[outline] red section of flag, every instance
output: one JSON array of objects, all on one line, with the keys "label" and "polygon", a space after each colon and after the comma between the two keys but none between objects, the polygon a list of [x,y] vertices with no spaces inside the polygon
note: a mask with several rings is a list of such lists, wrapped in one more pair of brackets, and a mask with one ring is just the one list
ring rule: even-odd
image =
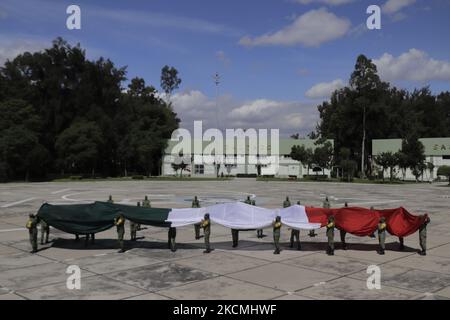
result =
[{"label": "red section of flag", "polygon": [[331,209],[306,207],[306,213],[310,223],[320,223],[322,227],[327,224],[328,216],[333,215],[335,219],[336,228],[358,236],[368,236],[376,232],[379,221],[382,216],[386,218],[387,229],[390,234],[400,237],[405,237],[416,232],[422,224],[424,220],[424,216],[415,216],[409,213],[406,209],[402,208],[379,210],[372,210],[364,208],[354,207]]}]

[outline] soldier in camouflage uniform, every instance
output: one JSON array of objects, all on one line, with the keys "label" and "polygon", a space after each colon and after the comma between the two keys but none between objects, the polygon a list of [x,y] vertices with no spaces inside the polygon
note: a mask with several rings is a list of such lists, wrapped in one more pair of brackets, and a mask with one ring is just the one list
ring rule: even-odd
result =
[{"label": "soldier in camouflage uniform", "polygon": [[385,253],[385,248],[386,230],[386,221],[385,217],[381,217],[378,226],[378,231],[379,245],[380,247],[378,252],[380,255],[384,255]]},{"label": "soldier in camouflage uniform", "polygon": [[290,246],[290,248],[293,248],[294,246],[294,240],[296,241],[297,245],[297,250],[301,250],[300,237],[300,230],[295,229],[291,229]]},{"label": "soldier in camouflage uniform", "polygon": [[177,251],[176,250],[176,228],[174,227],[169,227],[168,234],[168,243],[169,249],[173,252]]},{"label": "soldier in camouflage uniform", "polygon": [[[346,234],[347,232],[342,229],[338,230],[340,231],[340,236],[342,247],[343,250],[347,250],[347,244],[345,238],[346,238]],[[344,207],[348,207],[348,205],[346,201]]]},{"label": "soldier in camouflage uniform", "polygon": [[291,206],[291,203],[288,196],[287,196],[284,202],[283,203],[283,208],[286,208]]},{"label": "soldier in camouflage uniform", "polygon": [[327,249],[327,254],[330,255],[334,255],[334,235],[335,221],[334,216],[329,216],[328,219],[328,223],[326,226],[326,233],[328,242]]},{"label": "soldier in camouflage uniform", "polygon": [[404,239],[403,237],[399,237],[399,250],[402,251],[403,251],[405,247],[404,246]]},{"label": "soldier in camouflage uniform", "polygon": [[143,199],[142,205],[143,207],[150,208],[151,206],[150,199],[149,201],[148,196],[145,196],[144,201]]},{"label": "soldier in camouflage uniform", "polygon": [[239,230],[237,229],[231,229],[232,237],[232,247],[234,248],[238,246],[239,234]]},{"label": "soldier in camouflage uniform", "polygon": [[[370,238],[376,238],[375,233],[371,233],[373,234],[369,235]],[[372,207],[371,205],[370,210],[373,211],[374,209],[373,205]]]},{"label": "soldier in camouflage uniform", "polygon": [[[264,229],[257,229],[257,238],[262,238],[264,237],[263,230]],[[255,200],[251,200],[251,204],[252,206],[256,206],[256,204]]]},{"label": "soldier in camouflage uniform", "polygon": [[202,219],[201,224],[201,226],[204,230],[204,238],[206,250],[205,249],[204,253],[210,253],[212,250],[210,246],[210,242],[209,242],[211,230],[210,216],[207,212],[204,216],[204,219]]},{"label": "soldier in camouflage uniform", "polygon": [[42,219],[40,219],[41,233],[41,239],[40,241],[41,245],[44,245],[44,236],[45,238],[45,244],[47,244],[49,242],[49,238],[50,228],[48,224]]},{"label": "soldier in camouflage uniform", "polygon": [[125,219],[121,212],[114,220],[114,224],[116,225],[117,229],[118,239],[120,251],[118,252],[121,253],[125,252],[124,247],[124,243],[125,223]]},{"label": "soldier in camouflage uniform", "polygon": [[423,222],[419,229],[419,232],[420,246],[422,250],[419,253],[420,255],[425,256],[426,254],[426,248],[427,230],[427,226],[430,222],[431,221],[427,214],[426,213],[423,217]]},{"label": "soldier in camouflage uniform", "polygon": [[275,221],[272,223],[273,229],[273,233],[275,249],[274,254],[280,254],[279,239],[280,241],[282,223],[281,222],[281,217],[279,216],[277,216]]},{"label": "soldier in camouflage uniform", "polygon": [[33,214],[30,214],[26,226],[29,232],[29,237],[32,248],[32,249],[31,253],[36,253],[38,250],[38,239],[37,241],[38,233],[37,226],[38,222],[38,218]]},{"label": "soldier in camouflage uniform", "polygon": [[[195,234],[195,239],[197,240],[201,238],[200,232],[201,226],[200,222],[199,224],[194,224]],[[192,202],[191,208],[200,208],[200,204],[198,199],[197,196],[195,196]]]},{"label": "soldier in camouflage uniform", "polygon": [[[139,226],[139,224],[134,222],[130,220],[130,240],[132,241],[136,241],[137,239],[137,233]],[[140,207],[140,202],[137,202],[137,207]]]}]

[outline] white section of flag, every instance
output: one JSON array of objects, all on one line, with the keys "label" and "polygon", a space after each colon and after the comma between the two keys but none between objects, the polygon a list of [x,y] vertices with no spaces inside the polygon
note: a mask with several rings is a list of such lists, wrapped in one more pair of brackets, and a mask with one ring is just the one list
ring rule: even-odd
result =
[{"label": "white section of flag", "polygon": [[240,202],[219,204],[207,207],[201,208],[172,209],[169,213],[167,222],[171,222],[173,227],[180,227],[200,223],[206,213],[209,213],[211,221],[226,227],[239,230],[256,229],[261,229],[270,227],[277,216],[280,215],[282,224],[295,229],[307,229],[307,230],[320,228],[320,224],[314,223],[309,223],[307,215],[304,206],[297,205],[282,209],[268,209],[250,205]]}]

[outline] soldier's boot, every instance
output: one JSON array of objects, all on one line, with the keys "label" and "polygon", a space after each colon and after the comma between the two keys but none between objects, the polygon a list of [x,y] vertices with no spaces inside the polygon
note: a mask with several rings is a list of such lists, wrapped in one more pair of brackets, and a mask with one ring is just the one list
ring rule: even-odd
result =
[{"label": "soldier's boot", "polygon": [[426,250],[421,250],[419,253],[419,255],[424,256],[426,256]]},{"label": "soldier's boot", "polygon": [[211,251],[211,249],[207,248],[209,249],[207,249],[204,251],[202,252],[205,253],[210,253]]},{"label": "soldier's boot", "polygon": [[334,256],[334,249],[331,249],[330,255],[333,256]]},{"label": "soldier's boot", "polygon": [[303,250],[301,248],[301,244],[299,243],[298,242],[297,249],[298,251]]},{"label": "soldier's boot", "polygon": [[309,235],[310,237],[314,237],[318,234],[316,234],[314,229],[309,231]]},{"label": "soldier's boot", "polygon": [[328,244],[326,251],[327,255],[331,255],[331,248]]},{"label": "soldier's boot", "polygon": [[403,251],[405,248],[403,243],[400,243],[399,248],[400,251]]},{"label": "soldier's boot", "polygon": [[79,236],[77,233],[75,236],[75,241],[78,242],[79,240]]},{"label": "soldier's boot", "polygon": [[294,244],[294,241],[292,240],[291,239],[290,246],[288,247],[293,248]]},{"label": "soldier's boot", "polygon": [[384,255],[385,254],[385,250],[381,248],[378,250],[378,254],[380,255]]},{"label": "soldier's boot", "polygon": [[342,248],[343,250],[347,250],[347,245],[344,241],[342,244]]}]

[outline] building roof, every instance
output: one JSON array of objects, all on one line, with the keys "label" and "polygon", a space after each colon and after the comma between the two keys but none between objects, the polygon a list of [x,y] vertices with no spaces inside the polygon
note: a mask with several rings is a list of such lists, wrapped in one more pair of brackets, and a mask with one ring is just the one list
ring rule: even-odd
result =
[{"label": "building roof", "polygon": [[[279,155],[289,155],[293,146],[298,145],[302,145],[306,148],[311,148],[313,150],[319,146],[315,144],[316,140],[310,139],[279,139]],[[234,154],[250,154],[255,155],[259,154],[258,150],[258,146],[250,146],[248,139],[235,139],[235,143],[233,145],[233,140],[226,140],[233,146]],[[195,142],[198,146],[202,146],[202,150],[206,151],[207,154],[212,147],[213,149],[213,142],[209,141],[195,140],[193,139],[191,142],[191,152],[194,153],[194,146]],[[179,151],[179,147],[173,152],[174,147],[181,143],[177,140],[169,140],[167,148],[165,150],[165,154],[177,154]],[[271,143],[269,138],[267,150],[268,149],[267,153],[270,153],[272,148]],[[264,151],[267,147],[264,145],[260,145],[261,149]],[[334,140],[327,140],[333,145],[334,145]],[[226,146],[223,146],[225,151]],[[212,145],[209,147],[207,146]]]},{"label": "building roof", "polygon": [[[418,139],[424,146],[424,152],[426,156],[446,156],[450,155],[450,137],[444,137],[440,138],[424,138]],[[377,155],[383,152],[390,152],[394,153],[401,150],[402,143],[402,139],[376,139],[372,141],[372,155]]]}]

